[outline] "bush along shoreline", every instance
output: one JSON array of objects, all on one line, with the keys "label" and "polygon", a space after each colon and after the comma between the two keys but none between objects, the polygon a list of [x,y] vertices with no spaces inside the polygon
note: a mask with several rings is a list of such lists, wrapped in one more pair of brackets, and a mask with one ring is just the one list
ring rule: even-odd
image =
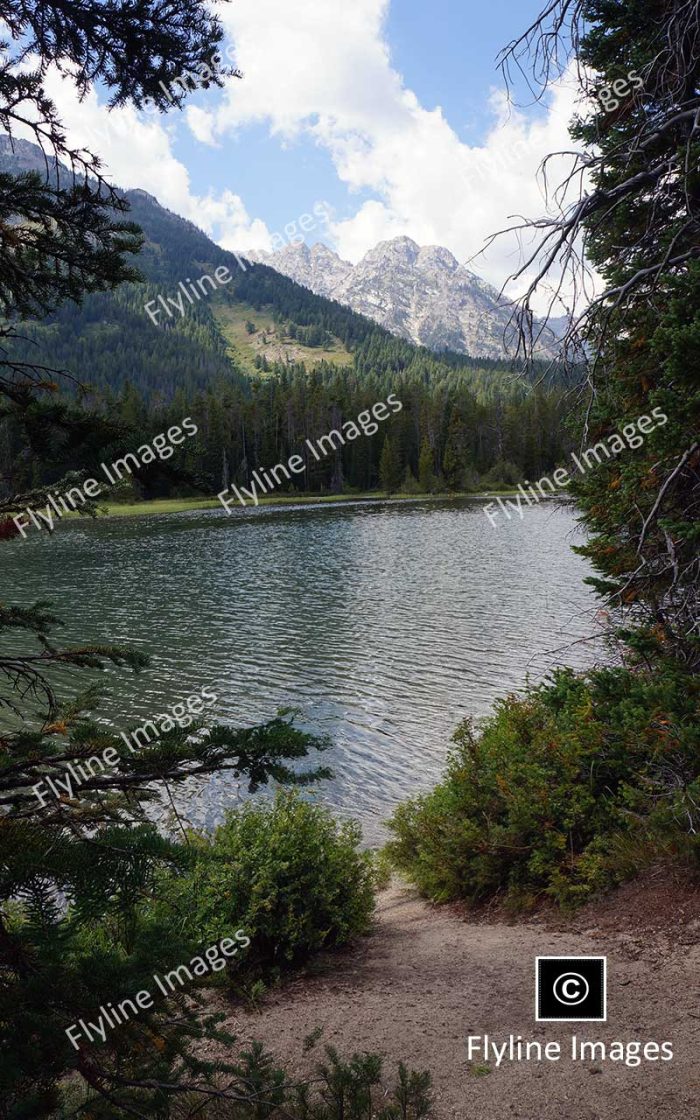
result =
[{"label": "bush along shoreline", "polygon": [[700,741],[698,680],[669,661],[655,666],[654,671],[606,668],[579,675],[564,668],[520,698],[503,699],[478,731],[470,720],[459,726],[445,775],[435,790],[399,805],[389,823],[392,838],[386,849],[392,864],[433,901],[482,902],[499,894],[513,909],[528,908],[545,899],[568,909],[630,877],[650,862],[662,859],[679,860],[691,869],[700,870],[700,780],[697,769]]},{"label": "bush along shoreline", "polygon": [[210,838],[190,833],[193,859],[184,874],[163,874],[156,892],[155,914],[175,922],[179,933],[188,943],[203,944],[243,928],[251,943],[228,974],[233,985],[274,982],[285,972],[302,965],[319,950],[341,947],[369,931],[375,904],[374,854],[361,848],[360,824],[336,821],[329,810],[292,789],[278,789],[273,801],[252,801],[229,813]]}]

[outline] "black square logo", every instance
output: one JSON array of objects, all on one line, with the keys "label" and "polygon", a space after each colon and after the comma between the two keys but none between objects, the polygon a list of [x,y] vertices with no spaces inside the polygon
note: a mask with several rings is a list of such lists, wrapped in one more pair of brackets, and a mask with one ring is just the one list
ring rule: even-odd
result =
[{"label": "black square logo", "polygon": [[536,957],[536,1021],[605,1021],[607,1012],[606,987],[606,957],[560,957]]}]

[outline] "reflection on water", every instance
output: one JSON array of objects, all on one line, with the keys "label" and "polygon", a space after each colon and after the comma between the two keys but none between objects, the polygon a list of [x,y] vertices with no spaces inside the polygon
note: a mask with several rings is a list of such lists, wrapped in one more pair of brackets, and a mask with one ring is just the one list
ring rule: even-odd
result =
[{"label": "reflection on water", "polygon": [[[231,517],[218,511],[62,525],[52,539],[39,533],[3,547],[3,599],[13,602],[52,598],[65,622],[61,641],[122,641],[153,655],[153,669],[139,677],[113,672],[101,713],[120,729],[153,716],[207,684],[221,698],[214,709],[221,719],[243,724],[272,716],[281,705],[300,707],[304,726],[331,734],[335,746],[324,758],[337,775],[322,792],[337,809],[360,818],[369,842],[382,839],[381,823],[398,799],[434,783],[441,771],[452,731],[464,715],[484,715],[495,698],[541,676],[556,662],[582,666],[592,660],[592,646],[571,644],[594,631],[592,593],[583,586],[588,564],[570,550],[581,538],[572,509],[552,505],[529,508],[522,519],[490,526],[479,501],[426,501],[248,510]],[[193,822],[213,824],[233,795],[231,776],[220,775],[189,788],[187,813]]]}]

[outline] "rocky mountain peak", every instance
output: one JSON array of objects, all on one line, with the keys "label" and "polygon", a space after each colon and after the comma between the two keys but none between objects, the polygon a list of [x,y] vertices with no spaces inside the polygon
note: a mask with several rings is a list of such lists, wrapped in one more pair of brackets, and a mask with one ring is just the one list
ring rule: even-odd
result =
[{"label": "rocky mountain peak", "polygon": [[459,262],[450,251],[443,247],[439,246],[424,246],[420,250],[416,260],[417,267],[423,270],[438,269],[443,269],[451,273],[457,271],[460,267]]},{"label": "rocky mountain peak", "polygon": [[[277,253],[246,253],[250,259],[263,262],[316,293],[333,299],[374,320],[395,334],[439,352],[448,349],[478,357],[501,359],[511,356],[505,340],[514,337],[509,324],[512,308],[491,285],[463,266],[447,248],[433,245],[420,247],[411,237],[403,236],[377,243],[355,266],[321,243],[315,243],[310,250],[305,244],[290,245]],[[541,348],[542,357],[553,357],[556,347],[553,334],[551,344]]]},{"label": "rocky mountain peak", "polygon": [[418,244],[406,235],[392,239],[380,242],[372,249],[366,253],[360,264],[371,263],[376,260],[387,261],[393,261],[397,264],[413,265],[419,256],[420,248]]}]

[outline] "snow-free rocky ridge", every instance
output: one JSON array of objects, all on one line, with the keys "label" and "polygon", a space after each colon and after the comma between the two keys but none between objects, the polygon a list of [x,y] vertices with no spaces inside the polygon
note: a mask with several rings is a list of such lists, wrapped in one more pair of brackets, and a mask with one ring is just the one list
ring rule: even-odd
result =
[{"label": "snow-free rocky ridge", "polygon": [[[310,247],[306,243],[292,244],[275,253],[249,251],[242,254],[252,261],[265,264],[319,295],[333,299],[368,317],[395,334],[437,352],[450,350],[478,357],[501,359],[512,356],[515,338],[511,321],[512,307],[494,288],[458,262],[450,251],[440,246],[420,246],[408,236],[380,242],[354,266],[319,241]],[[548,344],[540,351],[541,357],[553,357],[556,351],[555,336],[550,333]]]}]

